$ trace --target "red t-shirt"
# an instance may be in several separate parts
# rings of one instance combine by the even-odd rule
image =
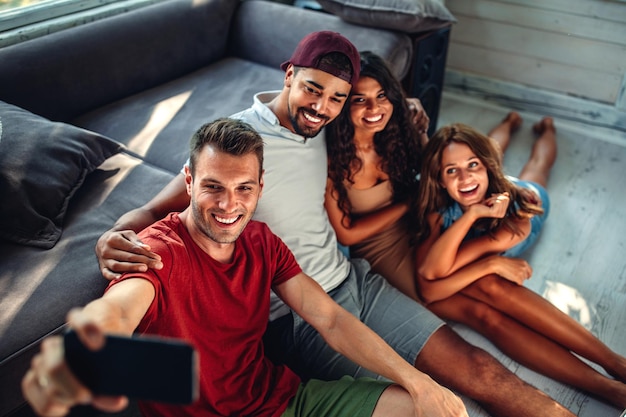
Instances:
[[[120,280],[133,277],[141,277],[149,280],[154,286],[156,293],[154,300],[137,329],[141,333],[181,338],[191,342],[199,352],[200,398],[193,405],[181,406],[143,402],[140,406],[145,416],[279,416],[296,393],[300,380],[288,367],[275,365],[265,356],[262,338],[268,324],[271,286],[282,283],[298,274],[301,270],[290,250],[264,223],[251,221],[236,242],[232,264],[223,264],[214,260],[195,244],[177,214],[173,214],[140,233],[141,239],[160,255],[164,266],[162,270],[151,270],[145,273],[126,274]]]

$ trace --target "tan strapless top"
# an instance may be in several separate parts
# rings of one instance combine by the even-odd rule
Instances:
[[[393,191],[391,181],[386,180],[368,189],[356,189],[351,186],[351,184],[346,184],[347,195],[352,207],[352,213],[358,215],[366,214],[380,209],[392,203]]]
[[[373,271],[381,274],[395,287],[417,299],[417,290],[415,284],[415,250],[410,244],[406,222],[402,219],[386,229],[363,241],[350,247],[351,257],[368,259]],[[391,181],[387,180],[367,189],[353,189],[348,183],[346,186],[348,197],[351,203],[353,214],[357,216],[376,211],[391,204],[393,193]]]

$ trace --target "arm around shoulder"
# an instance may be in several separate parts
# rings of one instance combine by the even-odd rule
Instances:
[[[184,210],[189,204],[189,196],[186,189],[185,178],[182,174],[178,174],[161,192],[143,206],[130,211],[121,216],[112,228],[104,233],[98,240],[95,249],[101,272],[106,279],[112,280],[120,277],[122,272],[142,272],[150,268],[160,269],[162,266],[160,257],[152,251],[150,247],[142,243],[138,237],[137,233],[172,212]]]

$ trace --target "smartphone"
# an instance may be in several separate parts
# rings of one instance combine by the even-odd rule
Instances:
[[[95,394],[110,395],[124,395],[134,399],[179,404],[191,404],[198,396],[198,363],[197,353],[190,344],[177,339],[159,338],[151,336],[135,336],[131,337],[107,336],[105,346],[97,351],[91,351],[80,341],[75,331],[71,330],[64,334],[65,358],[70,368],[82,383]]]

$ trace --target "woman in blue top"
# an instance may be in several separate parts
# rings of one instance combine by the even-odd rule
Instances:
[[[496,272],[488,269],[473,268],[478,274],[473,279],[463,273],[464,280],[451,274],[470,264],[492,254],[495,261],[509,262],[501,256],[516,257],[534,243],[548,214],[549,200],[545,189],[550,171],[556,157],[555,129],[551,118],[546,117],[533,127],[540,136],[534,143],[530,158],[517,179],[503,173],[502,160],[510,135],[493,131],[487,136],[464,124],[455,124],[440,128],[429,141],[425,149],[420,178],[420,194],[416,204],[417,240],[420,244],[418,248],[418,283],[421,295],[428,302],[437,301],[448,297],[482,276]],[[517,273],[503,277],[520,285],[530,276],[530,267],[524,262],[524,268],[517,268]],[[512,111],[506,118],[509,131],[517,130],[522,118]],[[437,280],[437,285],[428,285]]]
[[[516,258],[535,241],[548,210],[548,198],[545,189],[549,173],[556,157],[555,129],[551,118],[544,118],[533,127],[539,138],[535,141],[529,160],[520,173],[519,180],[503,175],[502,155],[508,144],[508,132],[491,132],[489,137],[466,125],[455,124],[441,128],[431,137],[424,150],[420,179],[420,192],[414,208],[414,229],[417,234],[416,280],[419,294],[429,309],[445,319],[463,323],[484,335],[506,354],[526,366],[553,378],[589,391],[622,408],[626,402],[626,359],[611,350],[576,321],[559,310],[548,301],[522,285],[531,275],[532,269],[525,260]],[[584,363],[574,353],[599,365],[616,379],[607,378]],[[511,131],[520,126],[521,117],[511,112],[505,120]]]

